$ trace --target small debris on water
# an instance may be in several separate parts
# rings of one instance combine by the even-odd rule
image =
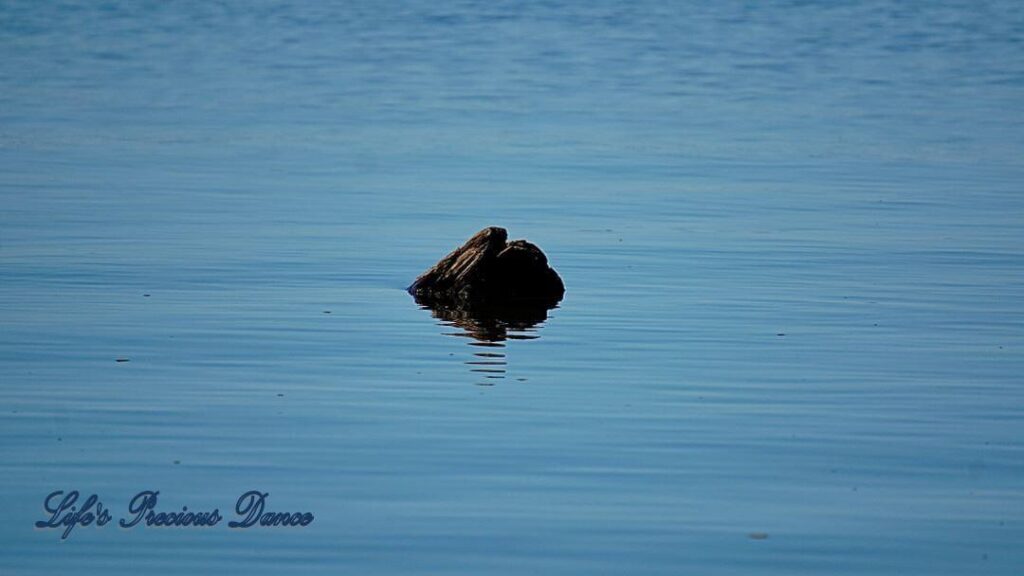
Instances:
[[[282,397],[285,395],[282,393],[277,393],[277,397]]]
[[[129,362],[131,360],[127,358],[116,358],[116,360],[115,361],[119,363]]]
[[[753,532],[748,535],[750,539],[757,540],[764,540],[768,539],[769,535],[764,532]]]
[[[147,298],[151,296],[151,295],[147,293],[148,294],[143,294],[143,297],[147,297]]]
[[[330,310],[325,310],[324,309],[323,314],[330,314],[333,312]]]
[[[786,335],[786,333],[777,333],[776,336],[781,337],[787,336]]]
[[[182,464],[180,460],[175,460],[174,459],[173,464],[178,465]]]

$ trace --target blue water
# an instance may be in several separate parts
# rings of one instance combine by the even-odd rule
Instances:
[[[1024,5],[1017,2],[465,3],[0,3],[0,574],[152,573],[497,574],[1020,574],[1024,557]],[[542,246],[568,286],[565,299],[546,321],[498,342],[481,342],[416,305],[402,288],[437,259],[488,224]],[[115,520],[103,528],[36,530],[48,492],[74,489],[99,496]],[[220,509],[226,520],[215,528],[116,528],[134,493],[159,489],[161,511]],[[310,527],[228,529],[236,499],[251,488],[269,492],[270,510],[314,512]]]

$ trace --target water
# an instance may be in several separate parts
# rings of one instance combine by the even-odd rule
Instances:
[[[153,4],[4,2],[0,9],[0,482],[3,574],[188,572],[375,574],[1017,574],[1024,563],[1024,387],[1024,195],[1024,56],[1024,12],[1018,2],[943,3],[535,3]],[[545,321],[497,342],[481,342],[416,306],[403,289],[416,275],[487,224],[540,244],[567,284],[567,296]],[[35,531],[46,493],[73,489],[99,496],[116,520],[104,527]],[[214,528],[115,528],[134,493],[159,489],[162,511],[219,509],[228,518]],[[268,492],[270,510],[314,512],[310,527],[229,530],[236,498],[252,488]]]

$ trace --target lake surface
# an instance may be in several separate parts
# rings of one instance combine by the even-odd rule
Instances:
[[[4,2],[0,7],[0,364],[0,573],[91,573],[403,574],[1020,574],[1024,561],[1024,13],[1020,2],[466,3],[82,3]],[[566,297],[544,322],[499,338],[479,338],[417,306],[404,289],[419,273],[487,224],[541,245],[567,285]],[[98,495],[115,520],[103,527],[37,531],[47,493],[73,489]],[[133,495],[159,489],[161,511],[220,509],[225,521],[213,528],[116,528]],[[314,513],[310,527],[228,529],[237,497],[251,489],[270,493],[267,510]]]

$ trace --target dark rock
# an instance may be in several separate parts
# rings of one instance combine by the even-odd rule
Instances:
[[[547,257],[537,246],[524,240],[507,241],[507,230],[497,227],[489,227],[480,231],[459,248],[449,254],[415,280],[408,290],[420,304],[435,309],[443,308],[450,312],[457,309],[475,317],[479,313],[492,317],[508,307],[516,307],[520,322],[523,308],[546,310],[552,307],[562,299],[565,289],[561,278],[548,264]]]

